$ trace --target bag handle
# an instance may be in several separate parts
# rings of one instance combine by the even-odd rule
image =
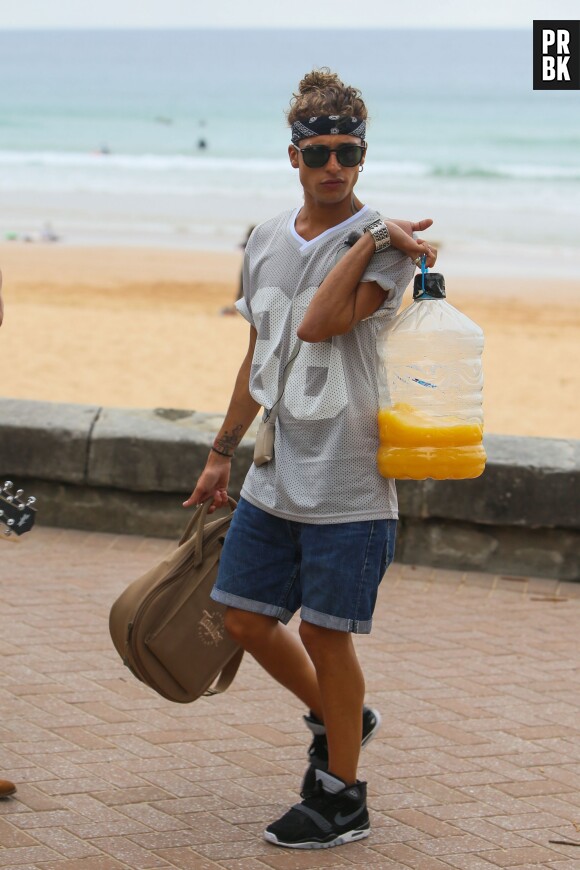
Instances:
[[[192,533],[197,524],[198,521],[201,517],[202,527],[203,527],[208,508],[213,500],[213,499],[198,505],[195,511],[190,518],[182,535],[178,545],[179,547],[186,542],[192,535]]]
[[[203,560],[203,541],[204,527],[209,508],[213,502],[212,497],[197,507],[197,509],[189,521],[183,534],[179,542],[180,546],[192,537],[195,537],[194,556],[194,567],[199,566]],[[228,504],[232,514],[238,504],[232,497],[228,496]],[[229,517],[225,518],[229,521]]]
[[[204,692],[204,696],[211,696],[225,691],[230,686],[238,670],[242,660],[244,652],[243,648],[240,647],[224,667],[221,672],[215,684]]]

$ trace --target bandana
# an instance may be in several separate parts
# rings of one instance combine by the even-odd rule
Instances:
[[[316,116],[295,121],[291,128],[292,133],[291,138],[293,143],[297,144],[301,139],[322,135],[351,135],[365,140],[366,122],[356,117],[335,115],[328,116]]]

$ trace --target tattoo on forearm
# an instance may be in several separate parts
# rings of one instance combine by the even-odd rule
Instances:
[[[215,439],[214,444],[218,449],[227,452],[232,452],[239,444],[243,436],[243,424],[238,424],[231,429],[231,431],[226,430],[223,434]]]

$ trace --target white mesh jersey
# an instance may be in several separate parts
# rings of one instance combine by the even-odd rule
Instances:
[[[373,256],[361,281],[375,281],[388,293],[384,303],[374,315],[356,324],[350,332],[318,343],[303,342],[291,370],[278,409],[273,461],[259,467],[252,465],[242,489],[242,496],[254,505],[274,515],[294,521],[321,524],[398,517],[395,481],[382,478],[377,471],[376,456],[378,445],[378,393],[376,369],[376,332],[386,319],[395,315],[415,267],[410,258],[391,247]],[[336,262],[337,254],[352,231],[360,231],[380,215],[366,206],[355,215],[308,242],[297,234],[294,222],[299,209],[283,213],[256,227],[246,247],[243,278],[243,297],[237,304],[238,310],[258,331],[250,378],[250,393],[263,406],[270,409],[280,393],[284,369],[295,346],[297,329],[317,289]]]

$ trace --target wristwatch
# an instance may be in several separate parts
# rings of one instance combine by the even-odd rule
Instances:
[[[391,241],[388,228],[382,219],[377,219],[364,228],[365,232],[369,232],[372,236],[374,240],[376,252],[382,251],[391,245]]]

